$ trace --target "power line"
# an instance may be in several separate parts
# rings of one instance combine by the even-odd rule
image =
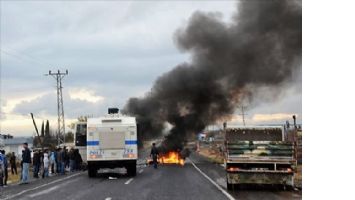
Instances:
[[[246,107],[242,105],[241,108],[241,114],[237,114],[240,115],[241,115],[243,120],[243,125],[245,126],[246,125],[245,122],[245,115],[249,115],[246,113],[245,112]]]
[[[42,66],[46,66],[50,65],[39,61],[37,61],[39,60],[31,56],[21,53],[16,53],[10,52],[1,48],[0,51],[5,54],[10,56],[15,57],[21,61],[25,62],[26,63],[30,62],[42,65]],[[14,51],[13,49],[12,51]]]

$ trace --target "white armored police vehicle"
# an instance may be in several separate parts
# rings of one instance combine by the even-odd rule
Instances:
[[[105,117],[95,118],[88,118],[87,123],[87,155],[88,173],[89,177],[94,177],[97,175],[97,171],[101,168],[110,168],[125,167],[129,176],[136,176],[136,164],[138,156],[137,139],[137,126],[135,117],[124,116],[120,115],[117,108],[109,108],[109,115]]]

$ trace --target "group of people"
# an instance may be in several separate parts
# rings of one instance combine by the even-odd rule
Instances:
[[[69,168],[70,172],[82,169],[82,165],[83,161],[78,149],[71,148],[69,151],[65,146],[63,148],[59,147],[53,151],[47,149],[41,150],[34,150],[32,159],[31,157],[31,152],[29,148],[27,143],[23,143],[22,157],[21,162],[21,169],[20,184],[27,184],[29,179],[29,169],[32,162],[33,168],[33,178],[39,178],[40,173],[43,178],[48,177],[50,173],[53,174],[65,174],[66,168]],[[0,186],[6,186],[7,182],[8,174],[8,160],[6,157],[4,150],[0,150]],[[16,157],[14,152],[11,153],[10,160],[11,170],[12,174],[17,174]]]
[[[8,158],[7,158],[5,150],[0,150],[0,186],[7,186],[8,172],[8,167],[9,165]],[[11,170],[12,174],[17,174],[16,157],[14,152],[12,152],[12,154],[10,156],[10,162]]]
[[[22,157],[21,164],[21,184],[27,184],[29,177],[29,169],[31,162],[33,165],[33,178],[39,178],[39,173],[42,172],[42,178],[49,177],[49,171],[53,174],[65,174],[65,168],[69,168],[70,172],[82,169],[82,163],[83,161],[78,149],[71,148],[69,151],[65,146],[63,148],[59,147],[54,151],[50,151],[46,148],[44,151],[40,150],[35,150],[33,153],[33,159],[31,159],[31,152],[29,148],[27,143],[23,143]],[[8,164],[4,149],[0,151],[0,186],[7,185],[8,169]],[[153,161],[153,165],[156,170],[157,168],[159,151],[153,142],[150,155]],[[11,170],[12,174],[16,173],[17,175],[16,158],[14,151],[10,158]]]
[[[39,178],[39,176],[38,176],[41,169],[42,169],[42,178],[50,176],[49,175],[49,157],[48,150],[44,150],[43,152],[40,150],[36,150],[33,154],[33,177],[35,178]]]
[[[69,168],[70,172],[76,171],[77,170],[81,170],[82,162],[82,158],[80,154],[78,149],[71,148],[68,152],[68,150],[65,146],[62,148],[60,147],[53,151],[44,150],[43,152],[40,150],[34,152],[33,157],[34,178],[39,178],[38,174],[42,170],[42,178],[49,177],[49,172],[52,174],[61,174],[61,175],[65,174],[66,168]]]

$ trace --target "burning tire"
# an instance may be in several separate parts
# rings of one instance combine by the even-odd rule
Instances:
[[[185,162],[185,161],[180,154],[180,152],[176,151],[170,151],[168,152],[160,155],[160,156],[158,160],[158,163],[165,164],[177,164],[183,166]]]

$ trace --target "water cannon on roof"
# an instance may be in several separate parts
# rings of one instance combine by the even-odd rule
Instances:
[[[108,108],[108,114],[118,114],[119,113],[119,109],[117,108]]]

